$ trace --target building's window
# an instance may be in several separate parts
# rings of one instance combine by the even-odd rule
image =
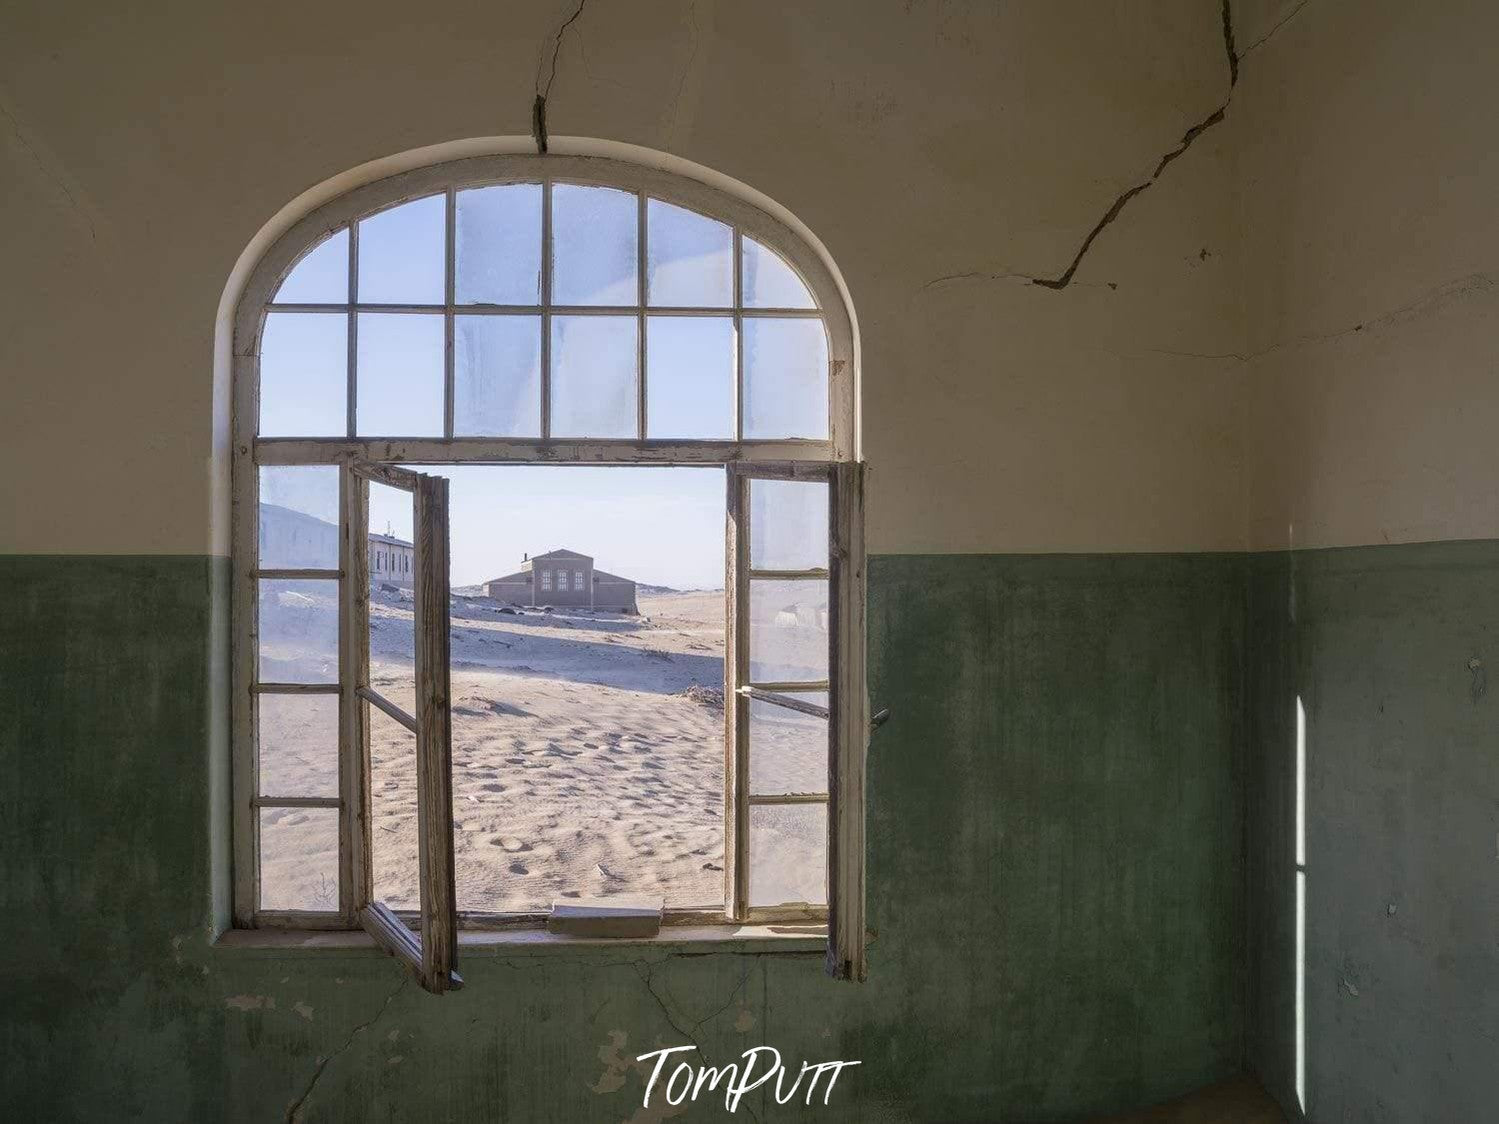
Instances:
[[[836,280],[813,249],[767,213],[706,185],[606,159],[486,157],[394,176],[328,202],[275,243],[252,275],[236,321],[235,454],[234,856],[236,924],[366,928],[412,963],[434,991],[450,986],[459,907],[469,927],[541,924],[552,904],[652,888],[675,920],[827,923],[834,974],[863,975],[863,645],[862,476],[855,457],[852,326]],[[583,564],[534,568],[540,590],[581,591],[594,567],[593,611],[582,617],[483,603],[482,591],[532,582],[513,559],[550,541]],[[599,805],[623,792],[617,770],[650,753],[652,806],[615,832],[589,833]],[[554,807],[539,798],[519,715],[534,717],[566,760]],[[281,563],[268,548],[264,503],[289,496],[283,506],[317,565]],[[535,838],[488,820],[484,801],[510,789],[531,793]],[[634,825],[653,830],[700,818],[706,831],[697,847],[631,843]],[[673,757],[681,729],[624,729],[630,722],[666,721],[680,703],[705,743]],[[664,473],[697,498],[691,520],[644,484],[648,473]],[[462,652],[464,707],[448,707],[449,670],[471,638],[484,655]],[[564,474],[581,490],[560,501],[521,473]],[[450,535],[449,489],[493,488],[485,503],[462,504]],[[683,548],[710,561],[681,579],[661,574]],[[635,511],[613,538],[592,541],[610,508]],[[374,524],[415,545],[365,550]],[[525,679],[537,712],[506,701],[507,684]],[[411,574],[410,589],[376,590],[370,576]],[[522,542],[527,519],[547,528]],[[421,939],[403,931],[421,914]],[[494,495],[515,506],[496,517]],[[686,526],[711,530],[686,543]]]

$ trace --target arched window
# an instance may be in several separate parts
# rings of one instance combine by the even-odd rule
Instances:
[[[469,504],[450,532],[449,482],[461,491],[483,465],[494,495],[513,495],[522,476],[501,469],[685,467],[722,474],[722,575],[721,618],[723,716],[717,738],[722,771],[717,843],[701,847],[691,892],[648,864],[596,863],[603,885],[578,888],[540,857],[540,845],[497,828],[478,854],[505,878],[554,877],[557,906],[582,901],[582,889],[661,891],[666,921],[747,925],[792,919],[829,925],[829,970],[863,975],[863,756],[865,736],[861,474],[855,460],[852,326],[836,283],[817,253],[780,222],[746,201],[697,181],[599,158],[510,156],[469,159],[420,169],[356,189],[309,214],[271,247],[252,275],[236,315],[234,417],[235,922],[242,927],[360,928],[409,962],[432,991],[456,985],[457,927],[546,924],[541,889],[522,897],[464,882],[478,862],[454,861],[454,826],[467,830],[462,790],[482,771],[486,793],[525,783],[529,748],[517,733],[524,708],[491,698],[492,760],[452,746],[452,723],[478,721],[455,697],[451,643],[486,642],[555,656],[563,679],[595,683],[579,658],[601,661],[650,641],[651,620],[636,617],[651,576],[605,573],[609,557],[530,543],[520,571],[453,596],[449,568],[501,514],[499,504]],[[551,748],[586,755],[567,787],[584,801],[618,791],[609,733],[573,744],[562,714]],[[695,669],[684,695],[713,704],[703,657],[684,649],[675,661]],[[541,619],[545,592],[584,615]],[[384,869],[396,855],[413,868],[405,888]],[[703,766],[662,760],[669,783]],[[793,746],[801,765],[776,771],[778,746]],[[498,694],[519,660],[494,660]],[[721,901],[690,899],[721,876]],[[677,799],[701,818],[703,801],[684,787]],[[412,784],[391,778],[405,762]]]

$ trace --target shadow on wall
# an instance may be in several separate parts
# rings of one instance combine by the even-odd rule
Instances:
[[[1261,555],[1251,563],[1248,634],[1256,638],[1248,665],[1248,912],[1246,1062],[1291,1118],[1487,1120],[1499,1096],[1499,1075],[1492,1064],[1492,1028],[1499,1023],[1499,983],[1494,950],[1499,904],[1493,889],[1499,773],[1494,767],[1495,716],[1487,690],[1485,659],[1499,644],[1499,541],[1367,547]]]

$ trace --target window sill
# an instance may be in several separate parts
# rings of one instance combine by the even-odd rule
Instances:
[[[828,933],[823,925],[782,923],[748,925],[665,926],[657,936],[646,938],[598,938],[557,935],[542,929],[464,930],[459,933],[459,957],[550,955],[564,950],[593,952],[624,948],[668,955],[723,952],[753,954],[776,953],[825,953]],[[214,948],[272,957],[312,954],[385,955],[366,932],[358,930],[302,930],[298,929],[228,929],[215,940]]]

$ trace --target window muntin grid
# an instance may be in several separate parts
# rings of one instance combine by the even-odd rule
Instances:
[[[265,307],[257,432],[259,438],[503,438],[523,440],[758,441],[830,442],[837,409],[827,319],[808,283],[783,255],[745,230],[643,190],[549,178],[459,187],[404,199],[340,223],[290,265]],[[469,196],[510,189],[527,192],[539,202],[534,249],[513,229],[501,230],[496,251],[534,264],[536,281],[484,278],[484,270],[460,257],[456,229]],[[599,236],[607,266],[589,278],[585,239],[599,209],[614,228]],[[656,242],[704,249],[696,258],[655,255]],[[415,261],[406,278],[389,276],[402,253]],[[520,304],[483,300],[533,291],[538,299]],[[343,299],[303,299],[333,296],[342,269]],[[696,398],[695,412],[685,416],[679,402]],[[695,246],[681,231],[698,227]]]

